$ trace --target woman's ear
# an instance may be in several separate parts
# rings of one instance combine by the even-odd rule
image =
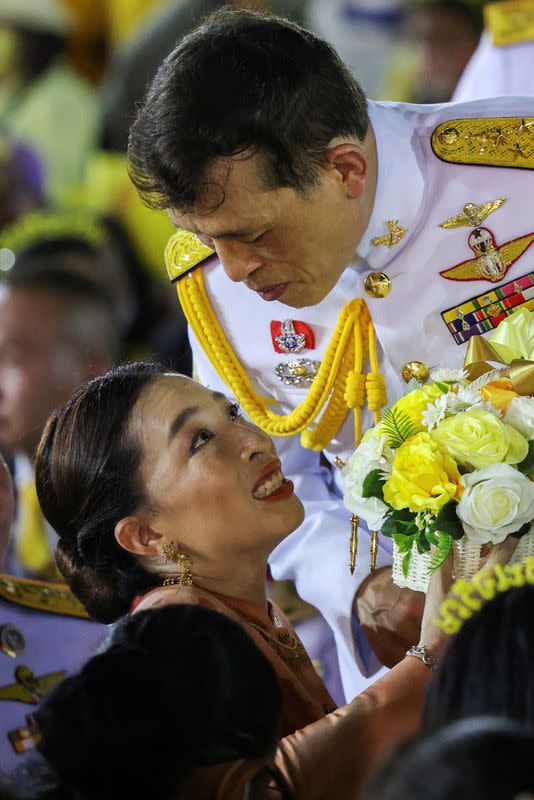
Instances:
[[[142,556],[153,556],[159,554],[160,546],[162,535],[154,531],[149,525],[145,523],[137,517],[130,516],[122,519],[116,524],[114,534],[117,541],[122,548],[134,554]]]

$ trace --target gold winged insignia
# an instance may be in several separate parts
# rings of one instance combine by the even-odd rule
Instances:
[[[0,573],[0,597],[13,604],[64,616],[71,616],[89,619],[89,617],[86,610],[65,584],[61,584],[22,578]]]
[[[40,676],[35,676],[32,670],[28,667],[20,665],[15,670],[15,683],[0,688],[0,701],[15,701],[34,705],[38,703],[47,693],[51,689],[65,677],[66,671],[61,671],[50,673]]]
[[[398,219],[387,220],[387,222],[389,229],[389,233],[385,235],[375,237],[370,241],[374,246],[385,245],[390,248],[399,243],[404,237],[407,231],[408,230],[399,225]]]
[[[199,266],[216,253],[215,251],[202,243],[193,233],[184,230],[180,230],[173,234],[170,238],[165,249],[165,262],[168,275],[171,282],[175,282],[193,269]]]
[[[439,224],[439,226],[446,229],[452,229],[463,226],[474,227],[479,225],[486,220],[488,216],[502,206],[506,199],[505,197],[480,205],[472,203],[465,203],[462,213],[452,217]]]
[[[476,253],[476,257],[449,268],[440,272],[441,276],[447,279],[458,281],[487,280],[493,283],[500,281],[508,271],[513,264],[531,245],[534,241],[534,233],[528,234],[500,245],[496,244],[491,232],[486,229],[477,228],[471,236],[469,244]],[[481,231],[487,234],[484,243],[485,247],[478,249],[476,243],[472,243],[472,237]],[[491,241],[487,235],[491,235]]]

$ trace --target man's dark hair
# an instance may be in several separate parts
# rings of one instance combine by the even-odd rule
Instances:
[[[225,7],[209,17],[194,31],[180,41],[158,70],[130,132],[129,151],[129,174],[144,200],[153,208],[174,208],[184,211],[194,207],[206,182],[206,168],[218,157],[264,155],[262,171],[269,187],[294,187],[304,194],[317,186],[319,167],[330,142],[337,136],[365,139],[369,123],[366,99],[361,89],[330,45],[292,22],[270,15]],[[220,202],[224,201],[224,189],[221,185]]]

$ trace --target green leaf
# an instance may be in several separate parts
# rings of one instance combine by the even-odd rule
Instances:
[[[362,498],[370,498],[374,497],[383,500],[383,486],[385,482],[382,471],[379,469],[373,469],[365,478],[362,487]]]
[[[406,579],[407,578],[412,556],[411,550],[404,555],[402,563],[402,569],[403,575]]]
[[[456,520],[457,518],[456,509],[457,503],[453,500],[445,504],[439,511],[435,518],[436,525],[439,526],[443,521],[448,520]]]
[[[419,428],[406,413],[394,408],[384,410],[380,425],[382,433],[387,436],[389,446],[394,449],[400,446],[411,436],[416,432]]]
[[[457,515],[457,502],[451,501],[440,509],[431,527],[436,532],[441,532],[452,537],[454,539],[460,539],[464,534],[462,525]]]
[[[517,465],[517,467],[522,473],[527,474],[531,472],[534,468],[534,440],[530,440],[528,443],[528,454],[522,462]]]
[[[427,540],[431,545],[435,545],[436,547],[439,543],[439,540],[434,531],[430,529],[426,529],[428,530],[425,530],[425,536]]]
[[[438,388],[443,394],[447,393],[450,389],[453,384],[454,386],[454,382],[449,382],[435,381],[434,386]]]
[[[415,526],[415,514],[407,509],[403,509],[399,510],[393,510],[388,516],[382,526],[381,532],[388,537],[392,537],[394,534],[399,533],[409,534],[418,532]]]
[[[416,534],[407,535],[400,533],[394,533],[392,537],[400,553],[411,551],[412,546],[414,541],[416,537]]]
[[[419,554],[424,554],[430,550],[430,544],[426,537],[424,532],[420,532],[415,540]]]
[[[394,518],[392,514],[387,516],[382,525],[381,532],[385,536],[391,538],[397,530],[397,526]]]
[[[439,569],[446,559],[450,551],[452,544],[452,538],[449,534],[440,533],[439,538],[439,543],[431,558],[430,569],[431,575]]]
[[[532,523],[528,522],[527,522],[517,531],[509,535],[513,537],[519,539],[521,538],[529,532],[531,528]]]

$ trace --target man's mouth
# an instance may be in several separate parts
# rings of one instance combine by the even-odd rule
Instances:
[[[281,500],[291,495],[294,489],[293,482],[285,478],[280,468],[280,462],[277,460],[267,472],[258,480],[253,489],[252,494],[255,500],[270,501]]]
[[[270,286],[259,289],[256,290],[262,299],[266,301],[271,301],[278,300],[282,295],[286,289],[289,283],[281,283],[274,285]]]

